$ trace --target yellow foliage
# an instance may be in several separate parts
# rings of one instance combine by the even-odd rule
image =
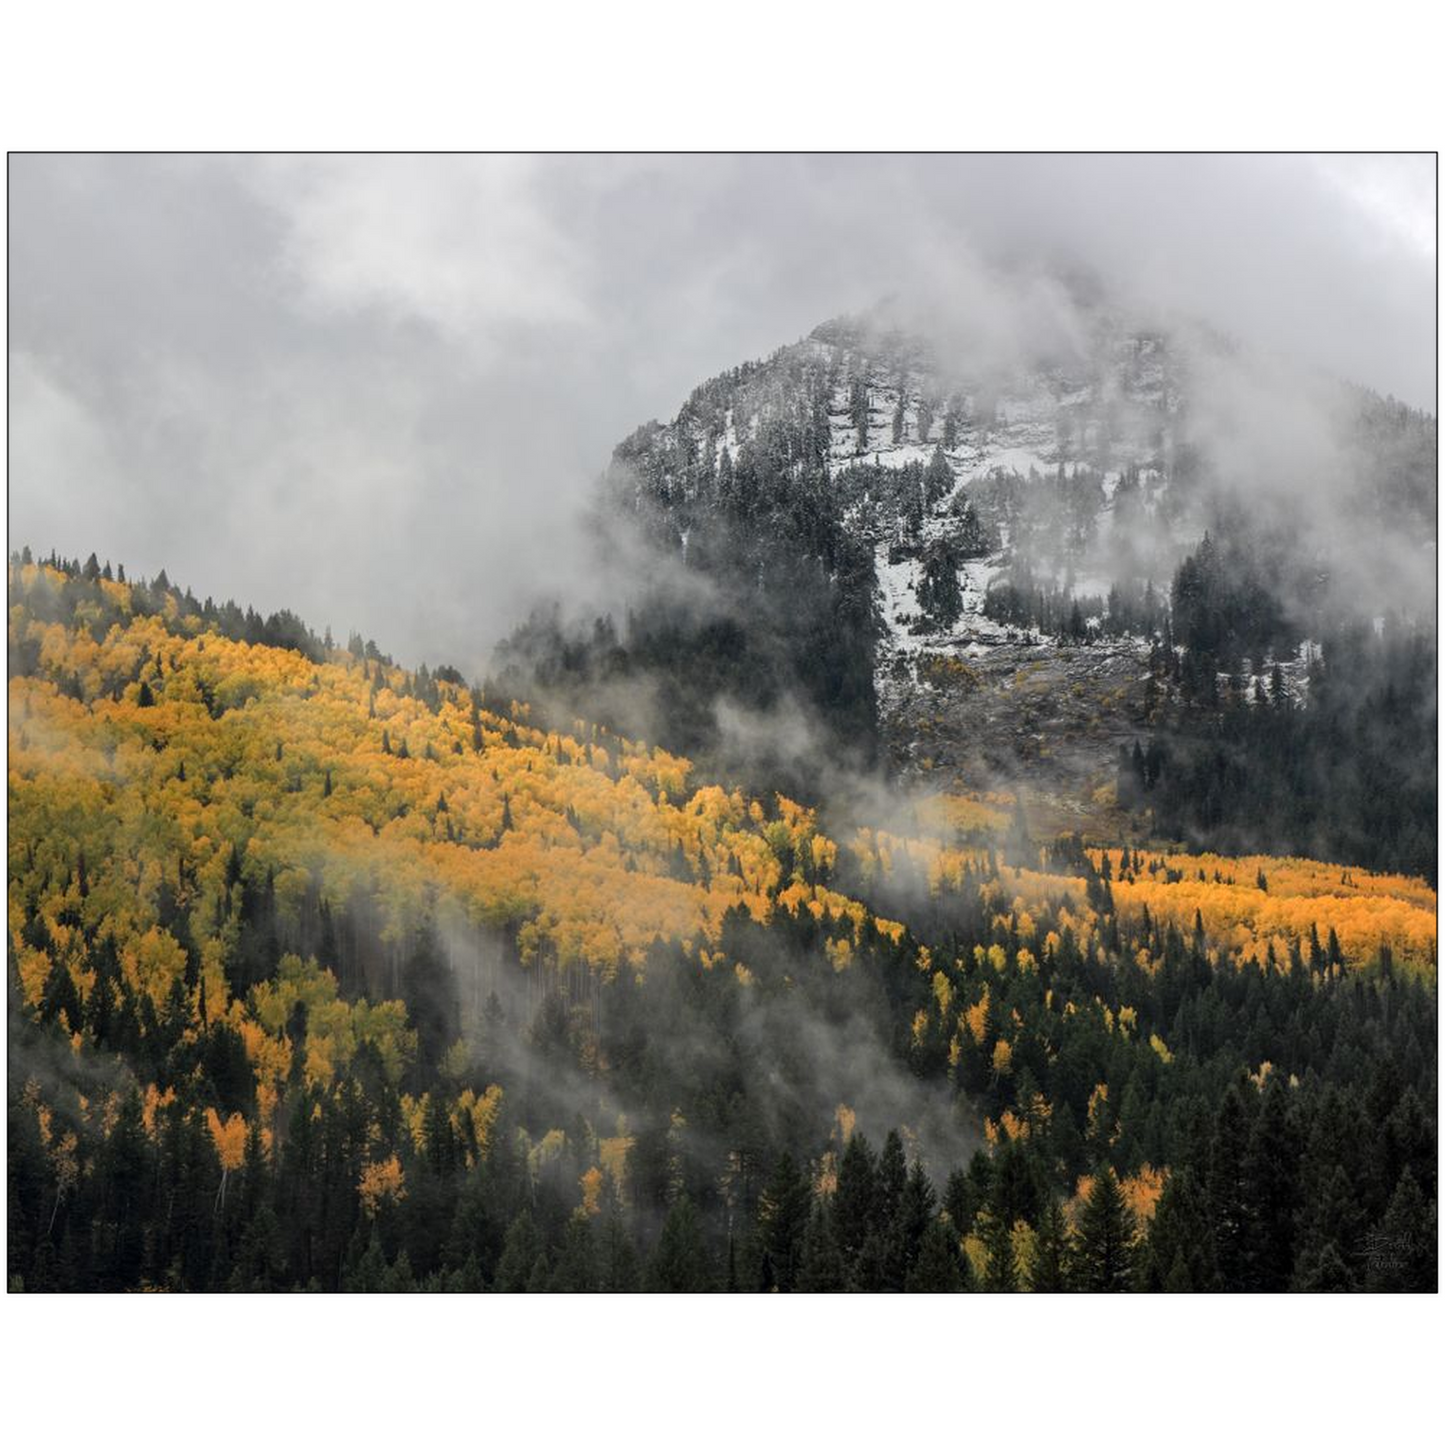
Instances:
[[[1398,966],[1417,974],[1433,972],[1437,945],[1436,894],[1423,880],[1348,869],[1304,859],[1255,856],[1228,858],[1213,854],[1137,854],[1129,877],[1117,877],[1123,856],[1119,850],[1093,850],[1096,866],[1107,856],[1116,877],[1111,886],[1117,910],[1124,916],[1138,916],[1146,905],[1154,919],[1191,931],[1197,911],[1210,938],[1220,940],[1236,956],[1264,963],[1271,943],[1280,967],[1285,965],[1291,943],[1306,947],[1312,926],[1322,942],[1332,927],[1351,966],[1371,966],[1383,944],[1389,947]],[[1259,889],[1256,879],[1262,871],[1268,878],[1268,891]]]
[[[1009,826],[1010,816],[1005,810],[1013,800],[989,794],[980,796],[941,794],[928,799],[918,805],[916,812],[919,826],[925,833],[938,837],[949,837],[956,834],[967,835],[1001,833]]]
[[[159,1091],[154,1083],[148,1083],[142,1101],[142,1118],[143,1126],[150,1137],[155,1139],[157,1130],[156,1117],[158,1111],[174,1103],[176,1097],[173,1087],[168,1086],[164,1092]]]
[[[399,1158],[394,1154],[385,1160],[368,1163],[363,1167],[357,1188],[363,1211],[368,1218],[374,1218],[384,1202],[399,1203],[406,1198],[405,1177]]]
[[[600,1198],[604,1177],[602,1171],[596,1166],[591,1166],[582,1174],[580,1181],[582,1196],[582,1208],[590,1217],[600,1213]]]
[[[934,973],[932,980],[932,990],[938,1009],[940,1018],[946,1020],[950,1013],[952,1005],[954,992],[952,984],[945,974],[941,970]]]
[[[986,1272],[989,1259],[989,1250],[983,1239],[977,1233],[972,1233],[963,1240],[963,1248],[968,1258],[974,1278],[981,1279]]]
[[[419,900],[439,890],[477,927],[516,926],[524,959],[567,967],[582,961],[609,975],[625,961],[640,966],[653,939],[716,938],[724,912],[739,902],[765,922],[778,889],[798,888],[779,905],[852,922],[856,939],[868,916],[861,904],[821,886],[836,864],[836,844],[818,831],[813,812],[779,796],[771,823],[761,804],[711,785],[690,792],[688,760],[619,739],[616,752],[529,727],[526,708],[475,709],[484,749],[471,747],[474,697],[449,683],[435,712],[411,695],[400,670],[375,667],[381,687],[342,653],[315,664],[297,652],[242,643],[209,631],[180,636],[159,617],[131,616],[98,645],[85,628],[43,622],[20,606],[11,612],[11,644],[33,643],[56,675],[80,674],[86,702],[76,703],[42,675],[11,680],[12,715],[26,713],[25,728],[11,727],[11,823],[17,837],[56,831],[83,838],[107,905],[127,983],[161,1005],[186,964],[180,944],[159,928],[154,909],[163,880],[195,879],[191,919],[204,960],[208,1024],[229,1013],[223,977],[235,936],[221,893],[234,837],[246,835],[245,867],[254,878],[271,868],[281,914],[296,909],[315,879],[333,904],[365,891],[382,903],[382,937],[391,940],[416,921]],[[38,1004],[50,965],[45,950],[16,949],[26,1003]],[[346,1039],[338,1036],[307,1063],[318,1084],[348,1062]],[[154,705],[140,708],[135,680],[146,661]],[[47,584],[63,590],[69,579],[46,568]],[[802,871],[791,879],[780,876],[784,856]],[[674,877],[679,851],[694,878]],[[901,924],[884,924],[884,936],[901,939]],[[113,583],[106,590],[128,600],[129,588]],[[446,798],[444,824],[434,807]]]
[[[1012,1242],[1018,1275],[1021,1280],[1027,1279],[1032,1269],[1036,1252],[1036,1235],[1034,1229],[1021,1218],[1014,1222],[1011,1230]]]
[[[1156,1169],[1146,1164],[1135,1174],[1120,1180],[1120,1188],[1125,1202],[1132,1211],[1141,1227],[1151,1220],[1167,1179],[1168,1170]]]
[[[32,1008],[37,1007],[41,1001],[52,965],[51,957],[44,951],[31,948],[22,944],[17,949],[16,958],[24,1002]]]
[[[419,1153],[423,1151],[425,1135],[425,1116],[429,1095],[425,1094],[418,1098],[403,1094],[400,1101],[402,1116],[415,1150]]]
[[[975,1044],[981,1047],[985,1040],[989,1003],[989,990],[986,984],[979,999],[965,1010],[962,1015],[964,1023]]]
[[[223,1122],[215,1108],[208,1108],[206,1115],[206,1123],[223,1170],[228,1172],[241,1166],[244,1159],[247,1131],[246,1121],[241,1113],[234,1113]]]
[[[620,1135],[598,1140],[598,1151],[600,1164],[612,1177],[619,1192],[625,1189],[627,1158],[634,1139],[630,1136],[620,1133]]]
[[[502,1105],[504,1093],[500,1085],[491,1084],[479,1098],[471,1089],[465,1090],[458,1098],[453,1108],[452,1115],[454,1121],[465,1124],[476,1146],[476,1155],[479,1159],[487,1153],[493,1127]]]

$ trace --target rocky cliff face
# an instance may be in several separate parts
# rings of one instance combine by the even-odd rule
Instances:
[[[1197,538],[1181,477],[1189,465],[1178,427],[1184,385],[1180,364],[1163,337],[1101,322],[1085,351],[1008,370],[941,354],[937,347],[866,321],[838,321],[762,362],[741,367],[699,387],[671,424],[644,427],[618,449],[607,479],[613,498],[682,561],[697,563],[698,538],[725,516],[734,535],[771,532],[782,513],[823,512],[868,548],[873,622],[870,649],[881,743],[894,766],[971,787],[1014,782],[1027,768],[1033,788],[1072,799],[1092,796],[1108,777],[1114,749],[1140,715],[1147,639],[1103,634],[1110,587],[1163,588],[1183,546]],[[1026,582],[1078,601],[1083,631],[1069,645],[1044,626],[986,607],[991,585]],[[957,582],[953,599],[936,597],[941,572]]]
[[[902,329],[880,315],[830,322],[764,361],[742,366],[698,387],[671,423],[645,426],[618,448],[605,481],[614,503],[687,567],[729,577],[785,615],[791,585],[819,570],[839,586],[840,613],[866,617],[844,640],[867,660],[880,748],[897,769],[966,788],[1019,785],[1066,816],[1095,810],[1106,799],[1119,743],[1137,734],[1157,700],[1149,683],[1149,656],[1168,628],[1170,584],[1181,562],[1222,515],[1250,511],[1249,534],[1267,534],[1307,579],[1325,541],[1307,530],[1309,495],[1291,474],[1292,457],[1308,458],[1312,484],[1354,490],[1372,525],[1389,511],[1372,496],[1433,496],[1434,419],[1392,415],[1388,404],[1341,386],[1326,401],[1261,390],[1267,370],[1202,330],[1166,334],[1099,308],[1079,308],[1066,340],[1000,354]],[[1276,668],[1297,697],[1307,685],[1309,642],[1241,659],[1230,684],[1248,694]],[[1411,460],[1380,467],[1381,445],[1325,439],[1321,419],[1359,407]],[[1370,486],[1358,485],[1345,457],[1367,456]]]

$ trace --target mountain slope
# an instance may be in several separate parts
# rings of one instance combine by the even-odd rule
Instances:
[[[832,747],[882,753],[895,771],[957,788],[1023,788],[1057,827],[1103,815],[1105,833],[1137,827],[1111,810],[1120,748],[1219,705],[1196,681],[1203,671],[1246,702],[1276,684],[1302,708],[1326,644],[1389,609],[1431,625],[1435,435],[1434,419],[1255,356],[1195,328],[1149,329],[1104,306],[1080,306],[1069,335],[1048,348],[970,351],[945,331],[905,330],[886,313],[824,324],[805,340],[698,387],[671,423],[644,427],[617,448],[604,487],[614,510],[637,524],[659,553],[714,590],[716,606],[776,675],[751,706],[774,706],[790,689],[813,713]],[[1209,602],[1176,616],[1178,593],[1212,531],[1223,582]],[[683,680],[695,714],[736,696],[738,677],[719,669]],[[1230,591],[1228,626],[1208,630],[1189,621],[1223,605]],[[1298,846],[1336,847],[1312,821],[1297,831]],[[640,616],[679,610],[662,589],[639,605]],[[709,751],[718,739],[698,727],[687,746]],[[849,680],[843,704],[819,676]],[[642,648],[637,672],[660,664]],[[817,616],[831,618],[823,646]]]
[[[270,629],[288,645],[244,640],[267,630],[233,608],[203,608],[173,586],[112,581],[100,566],[11,561],[9,647],[10,1236],[11,1285],[25,1288],[954,1288],[1003,1268],[1000,1222],[1026,1278],[1052,1236],[1089,1240],[1089,1191],[1122,1182],[1140,1253],[1139,1278],[1175,1288],[1308,1280],[1335,1256],[1354,1258],[1354,1221],[1379,1221],[1433,1190],[1435,894],[1417,881],[1337,871],[1288,859],[1219,860],[1031,842],[1006,801],[949,800],[835,841],[786,799],[690,786],[688,762],[577,721],[568,731],[532,727],[521,707],[482,697],[449,671],[405,673],[357,641],[355,652],[319,643],[296,621]],[[1289,1154],[1293,1191],[1330,1169],[1340,1099],[1369,1099],[1361,1137],[1379,1138],[1347,1186],[1354,1211],[1304,1212],[1297,1243],[1262,1260],[1187,1260],[1181,1286],[1168,1228],[1186,1198],[1199,1118],[1233,1129],[1231,1109],[1271,1130],[1279,1107],[1310,1144]]]

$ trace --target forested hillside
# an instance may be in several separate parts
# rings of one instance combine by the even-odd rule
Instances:
[[[626,615],[576,621],[542,610],[500,652],[505,690],[648,733],[705,765],[812,802],[828,800],[839,766],[963,791],[1024,790],[1054,818],[1100,826],[1097,842],[1174,840],[1224,852],[1288,852],[1435,878],[1437,641],[1434,608],[1436,419],[1354,387],[1278,367],[1200,328],[1153,326],[1097,299],[1076,302],[1070,340],[997,355],[884,308],[822,324],[807,339],[700,384],[670,422],[646,424],[617,446],[601,487],[601,511],[648,559],[631,565]]]
[[[689,761],[580,717],[558,725],[443,668],[404,671],[359,637],[340,649],[286,613],[267,619],[100,566],[23,555],[9,564],[9,1281],[12,1289],[1434,1289],[1436,1278],[1436,896],[1427,881],[1287,858],[1200,856],[1036,836],[1017,797],[920,797],[838,839],[796,802],[697,781]]]

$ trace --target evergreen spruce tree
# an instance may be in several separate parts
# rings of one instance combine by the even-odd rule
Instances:
[[[1013,1293],[1019,1289],[1019,1274],[1012,1228],[1007,1221],[995,1218],[989,1220],[984,1235],[988,1253],[982,1286],[986,1293]]]
[[[1057,1199],[1051,1197],[1042,1209],[1035,1239],[1035,1247],[1028,1273],[1028,1288],[1035,1293],[1059,1293],[1070,1289],[1072,1280],[1073,1244],[1063,1210]]]
[[[1333,1242],[1326,1242],[1322,1247],[1302,1256],[1297,1267],[1293,1288],[1299,1292],[1312,1293],[1340,1293],[1353,1291],[1360,1286],[1356,1272],[1346,1263]]]
[[[930,627],[936,630],[951,627],[963,613],[963,596],[958,577],[958,559],[950,542],[941,538],[930,543],[924,552],[922,576],[917,586],[917,596],[920,607]]]
[[[604,1187],[600,1216],[601,1226],[597,1252],[599,1288],[606,1292],[635,1292],[641,1287],[641,1269],[635,1245],[626,1227],[621,1200],[608,1174]]]
[[[943,1199],[943,1206],[954,1229],[961,1239],[970,1232],[979,1206],[979,1202],[968,1175],[962,1170],[956,1168],[950,1172],[946,1182]]]
[[[670,1209],[647,1266],[646,1277],[647,1289],[656,1292],[691,1293],[705,1292],[712,1288],[712,1274],[696,1208],[685,1192]]]
[[[1435,1292],[1438,1287],[1437,1240],[1437,1205],[1426,1198],[1408,1167],[1402,1175],[1379,1226],[1366,1235],[1364,1244],[1365,1268],[1364,1289],[1377,1291]]]
[[[964,1277],[960,1265],[961,1253],[958,1237],[950,1225],[938,1218],[929,1221],[923,1233],[916,1259],[908,1273],[905,1288],[909,1293],[949,1293],[964,1290]]]
[[[593,1292],[599,1287],[599,1271],[591,1219],[579,1209],[570,1216],[565,1227],[556,1263],[551,1276],[550,1287],[553,1291],[573,1293]]]
[[[812,1206],[812,1192],[807,1178],[795,1165],[791,1155],[785,1151],[779,1158],[768,1184],[760,1198],[758,1210],[758,1241],[762,1267],[767,1269],[772,1288],[790,1293],[795,1287],[802,1260],[804,1241]]]
[[[845,1275],[851,1275],[858,1264],[875,1219],[876,1164],[872,1150],[862,1132],[854,1130],[839,1162],[836,1187],[832,1209],[834,1238],[842,1258]]]
[[[1142,1288],[1161,1292],[1204,1291],[1218,1289],[1218,1275],[1213,1262],[1213,1248],[1207,1201],[1193,1169],[1185,1163],[1171,1171],[1150,1222],[1141,1261]]]
[[[1254,1288],[1275,1292],[1286,1290],[1293,1275],[1296,1220],[1299,1203],[1298,1173],[1303,1144],[1287,1086],[1276,1071],[1271,1073],[1253,1126],[1244,1163],[1244,1187],[1249,1205],[1247,1249],[1249,1278]]]
[[[1210,1148],[1209,1170],[1206,1184],[1214,1257],[1222,1288],[1230,1292],[1254,1288],[1252,1248],[1254,1225],[1246,1166],[1251,1127],[1240,1086],[1236,1081],[1227,1089],[1216,1115]]]
[[[341,1286],[343,1291],[358,1293],[377,1293],[388,1292],[390,1287],[388,1266],[378,1235],[373,1231],[366,1249],[359,1257],[343,1274]]]
[[[494,1291],[500,1293],[528,1293],[537,1265],[543,1261],[542,1241],[530,1210],[525,1210],[516,1215],[507,1229],[502,1253],[493,1286]]]
[[[804,1236],[802,1255],[796,1286],[799,1292],[818,1293],[840,1292],[845,1286],[844,1263],[833,1225],[833,1209],[825,1200],[814,1205]]]
[[[896,1241],[897,1271],[904,1283],[910,1277],[919,1258],[926,1232],[937,1216],[937,1198],[920,1161],[915,1160],[910,1169],[901,1200],[894,1229]]]
[[[1113,1170],[1107,1166],[1096,1172],[1079,1221],[1076,1281],[1081,1290],[1094,1293],[1127,1291],[1133,1287],[1136,1229]]]

